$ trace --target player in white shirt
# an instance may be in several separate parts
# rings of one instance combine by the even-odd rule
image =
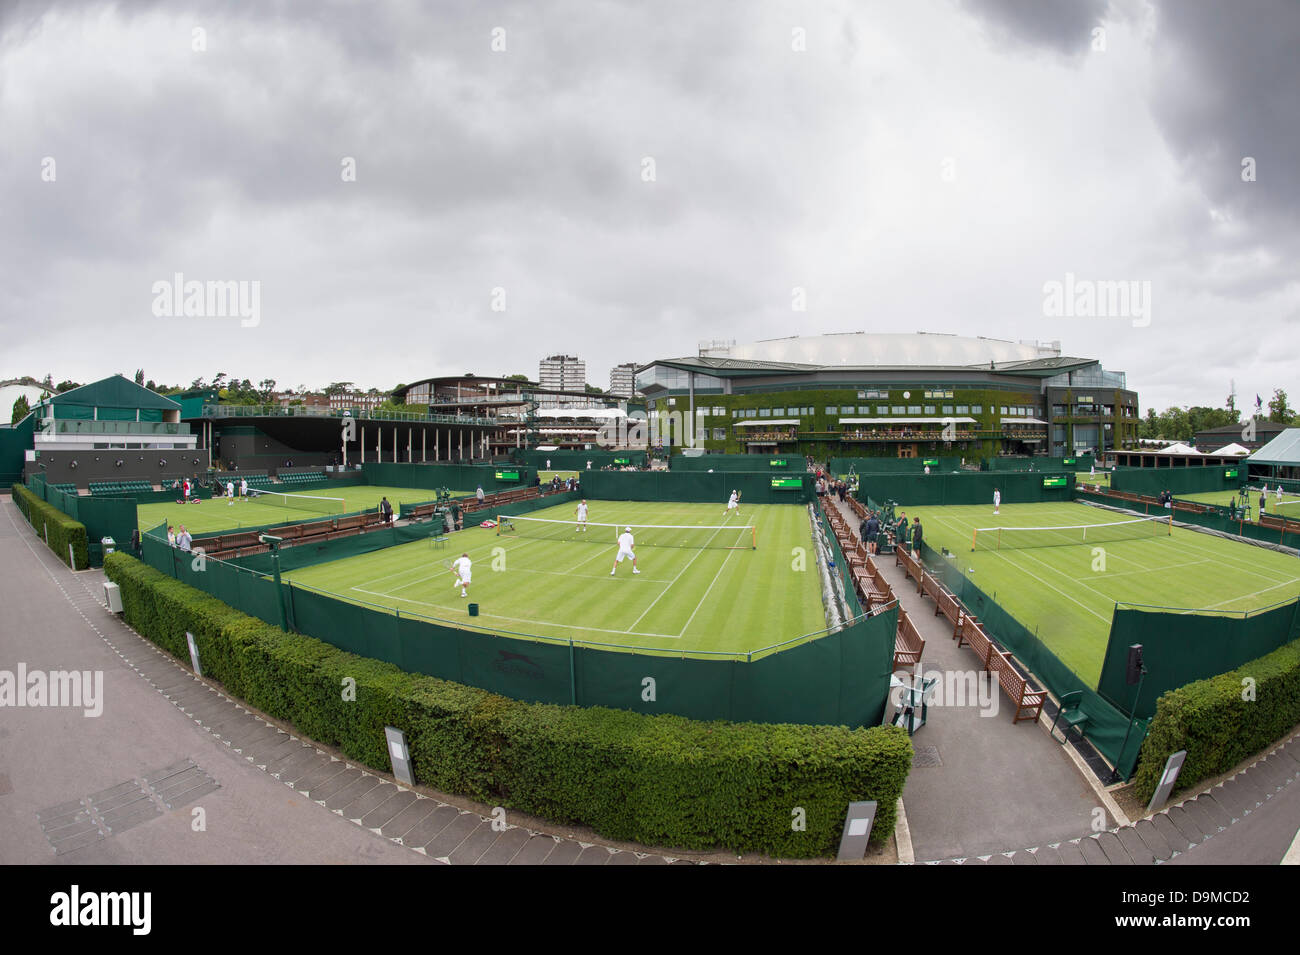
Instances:
[[[575,530],[583,532],[587,531],[588,509],[587,501],[584,499],[577,506],[576,512],[577,522]]]
[[[1000,513],[1001,494],[1000,490],[995,488],[993,496],[994,508],[994,513],[996,514]]]
[[[1283,488],[1280,482],[1275,491],[1275,499],[1276,503],[1280,506],[1283,496]]]
[[[472,563],[466,552],[453,562],[452,569],[456,576],[456,580],[452,588],[460,587],[462,597],[467,596],[467,587],[471,584],[472,570]]]
[[[226,492],[228,499],[228,506],[233,506],[235,493],[234,488],[233,481],[228,481],[226,484]]]
[[[240,489],[240,497],[246,499],[248,494],[248,486],[246,478],[241,480]]]
[[[727,505],[726,511],[724,511],[724,518],[730,515],[733,509],[739,517],[739,502],[740,492],[733,489]]]
[[[631,528],[629,525],[617,539],[619,547],[611,574],[615,575],[618,565],[626,558],[632,560],[633,574],[639,574],[639,570],[636,565],[636,557],[634,551],[634,539]]]

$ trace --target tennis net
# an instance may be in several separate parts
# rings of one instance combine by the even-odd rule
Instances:
[[[1168,514],[1107,523],[1050,527],[995,527],[974,529],[971,550],[1002,550],[1077,544],[1093,544],[1170,535],[1172,531],[1172,518]]]
[[[757,545],[756,526],[740,524],[714,526],[622,524],[588,522],[580,526],[576,519],[560,520],[505,515],[497,517],[497,535],[529,539],[557,540],[592,543],[607,547],[615,546],[618,538],[630,525],[635,547],[673,547],[693,549],[754,549]]]
[[[346,509],[345,499],[279,492],[256,488],[250,488],[248,494],[249,498],[259,503],[273,505],[320,514],[344,514]]]

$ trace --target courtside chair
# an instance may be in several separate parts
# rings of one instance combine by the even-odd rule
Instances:
[[[1082,711],[1081,706],[1083,690],[1076,690],[1064,694],[1060,699],[1060,705],[1049,732],[1055,740],[1054,730],[1059,722],[1063,727],[1063,737],[1057,741],[1064,746],[1068,741],[1069,732],[1071,728],[1078,730],[1080,741],[1084,735],[1083,728],[1089,721],[1087,714]]]

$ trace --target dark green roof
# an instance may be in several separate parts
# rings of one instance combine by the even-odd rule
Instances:
[[[55,395],[48,399],[50,404],[89,407],[106,407],[179,410],[180,404],[135,383],[121,375],[116,375]]]

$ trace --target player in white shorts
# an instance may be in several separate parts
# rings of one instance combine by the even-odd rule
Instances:
[[[726,510],[723,517],[729,516],[732,511],[736,511],[737,516],[739,516],[739,502],[740,492],[733,490],[729,499]]]
[[[228,481],[226,485],[226,492],[228,499],[228,506],[233,506],[234,500],[234,488],[233,481]]]
[[[576,512],[577,522],[575,530],[584,532],[587,530],[588,508],[585,498],[577,506]]]
[[[246,499],[248,494],[248,487],[246,479],[241,479],[240,490],[240,497]]]
[[[452,564],[452,569],[456,576],[456,580],[452,588],[460,587],[462,597],[467,596],[467,587],[471,584],[472,570],[472,563],[466,552]]]
[[[1000,513],[1001,494],[1000,490],[995,488],[993,496],[994,508],[994,513],[996,514]]]
[[[625,531],[617,538],[619,547],[611,574],[615,576],[617,565],[627,558],[632,560],[633,574],[639,574],[636,564],[636,557],[634,551],[634,539],[631,527],[625,527]]]

